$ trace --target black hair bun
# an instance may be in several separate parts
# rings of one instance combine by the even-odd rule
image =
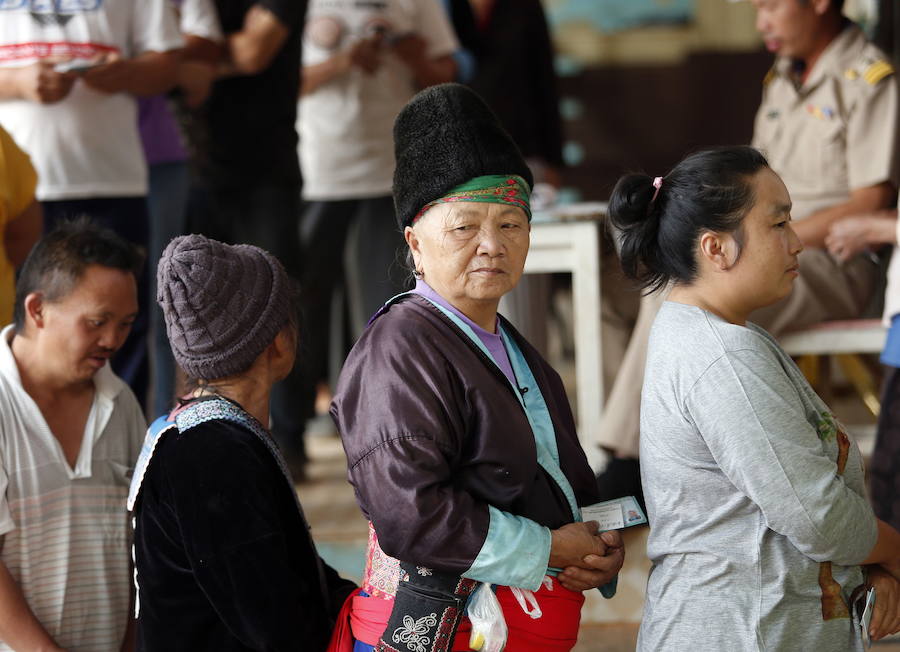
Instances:
[[[652,244],[656,244],[659,227],[659,211],[655,209],[654,195],[656,191],[652,177],[645,174],[632,173],[624,176],[617,182],[610,199],[608,212],[611,224],[617,232],[621,263],[623,270],[628,277],[637,279],[641,278],[640,268],[653,253]]]
[[[644,224],[647,220],[655,191],[652,178],[645,174],[632,173],[624,176],[618,181],[612,193],[609,205],[609,215],[613,224],[617,229],[624,230]]]

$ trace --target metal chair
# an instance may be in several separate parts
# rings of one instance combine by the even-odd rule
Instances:
[[[819,383],[821,356],[832,356],[836,359],[843,373],[854,387],[870,411],[877,417],[880,410],[877,385],[870,371],[858,356],[862,354],[879,354],[884,347],[887,331],[880,319],[860,319],[854,320],[824,322],[803,330],[785,334],[780,339],[781,346],[790,356],[799,358],[798,365],[812,385]]]

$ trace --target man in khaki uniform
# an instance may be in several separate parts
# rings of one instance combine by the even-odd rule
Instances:
[[[845,216],[893,206],[898,184],[898,90],[895,74],[885,55],[867,40],[859,28],[842,16],[842,0],[752,0],[757,10],[757,24],[768,49],[779,56],[764,81],[763,97],[755,122],[753,144],[767,156],[772,168],[782,177],[792,197],[794,228],[806,248],[800,257],[801,273],[790,296],[777,304],[753,314],[750,319],[776,335],[826,320],[858,317],[868,304],[878,279],[879,267],[864,254],[842,264],[825,251],[824,241],[831,224]],[[599,436],[600,445],[615,454],[608,473],[600,476],[601,485],[618,484],[637,469],[640,399],[649,329],[666,292],[661,292],[642,298],[639,314],[605,410]]]

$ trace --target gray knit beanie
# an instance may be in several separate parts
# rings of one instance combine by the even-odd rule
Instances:
[[[175,360],[190,377],[211,380],[239,373],[249,368],[291,318],[290,280],[280,262],[268,252],[252,245],[229,245],[195,234],[174,238],[164,250],[157,269],[157,300],[164,312],[167,332]]]

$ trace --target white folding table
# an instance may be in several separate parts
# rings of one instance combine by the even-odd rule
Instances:
[[[590,459],[597,450],[596,442],[603,405],[604,390],[602,368],[601,325],[601,279],[600,275],[601,237],[606,211],[606,203],[592,202],[559,207],[543,213],[536,213],[532,224],[530,249],[525,265],[525,274],[566,272],[572,275],[576,380],[576,409],[579,438]]]

